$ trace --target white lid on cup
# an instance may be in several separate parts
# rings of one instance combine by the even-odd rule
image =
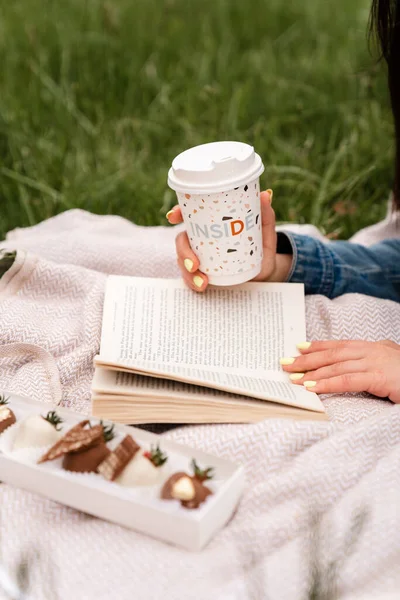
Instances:
[[[244,143],[231,141],[222,141],[197,146],[184,151],[174,159],[168,174],[168,186],[177,192],[189,192],[195,194],[221,192],[245,185],[260,176],[265,169],[261,159],[252,146]]]

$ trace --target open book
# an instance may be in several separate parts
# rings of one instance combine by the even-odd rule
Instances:
[[[302,284],[249,283],[229,288],[209,288],[205,294],[197,294],[187,288],[181,280],[110,276],[107,282],[104,307],[100,355],[95,358],[95,373],[92,388],[92,415],[124,423],[180,423],[255,422],[270,417],[289,417],[299,419],[327,419],[323,406],[317,395],[291,383],[279,365],[279,357],[297,355],[296,343],[306,339],[304,289]]]

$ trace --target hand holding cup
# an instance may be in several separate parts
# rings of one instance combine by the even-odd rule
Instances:
[[[271,205],[272,197],[272,190],[268,190],[260,194],[261,206],[263,259],[260,273],[252,281],[284,281],[290,269],[292,261],[292,257],[288,255],[276,255],[276,246],[275,215]],[[196,292],[204,292],[208,285],[208,279],[207,275],[199,270],[200,262],[196,254],[191,248],[188,236],[186,232],[181,232],[176,239],[176,247],[178,264],[183,278],[188,286]],[[167,214],[168,221],[172,224],[180,224],[183,220],[182,213],[180,207],[176,204]]]
[[[241,284],[258,276],[262,268],[263,250],[261,231],[261,214],[259,178],[264,169],[261,158],[250,145],[239,142],[222,141],[201,145],[182,152],[174,159],[168,174],[168,185],[176,192],[181,214],[186,226],[187,235],[191,249],[198,259],[192,269],[198,268],[207,275],[208,283],[217,286],[229,286]],[[190,260],[187,256],[186,266],[190,267]],[[200,285],[200,280],[196,279],[196,283]]]

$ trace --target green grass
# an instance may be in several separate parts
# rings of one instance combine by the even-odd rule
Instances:
[[[0,0],[0,238],[11,228],[33,224],[69,208],[78,207],[100,213],[117,213],[143,224],[165,223],[163,216],[175,199],[166,185],[167,170],[174,155],[188,147],[211,140],[230,139],[252,142],[265,161],[266,171],[262,179],[263,186],[275,189],[274,203],[279,220],[311,222],[342,238],[382,216],[392,180],[392,128],[383,67],[368,52],[366,36],[369,0],[181,0]]]

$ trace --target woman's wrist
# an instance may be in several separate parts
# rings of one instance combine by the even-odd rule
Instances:
[[[292,268],[293,259],[293,255],[287,254],[277,254],[276,259],[275,268],[269,280],[269,281],[274,282],[283,282],[287,281],[290,272]]]

